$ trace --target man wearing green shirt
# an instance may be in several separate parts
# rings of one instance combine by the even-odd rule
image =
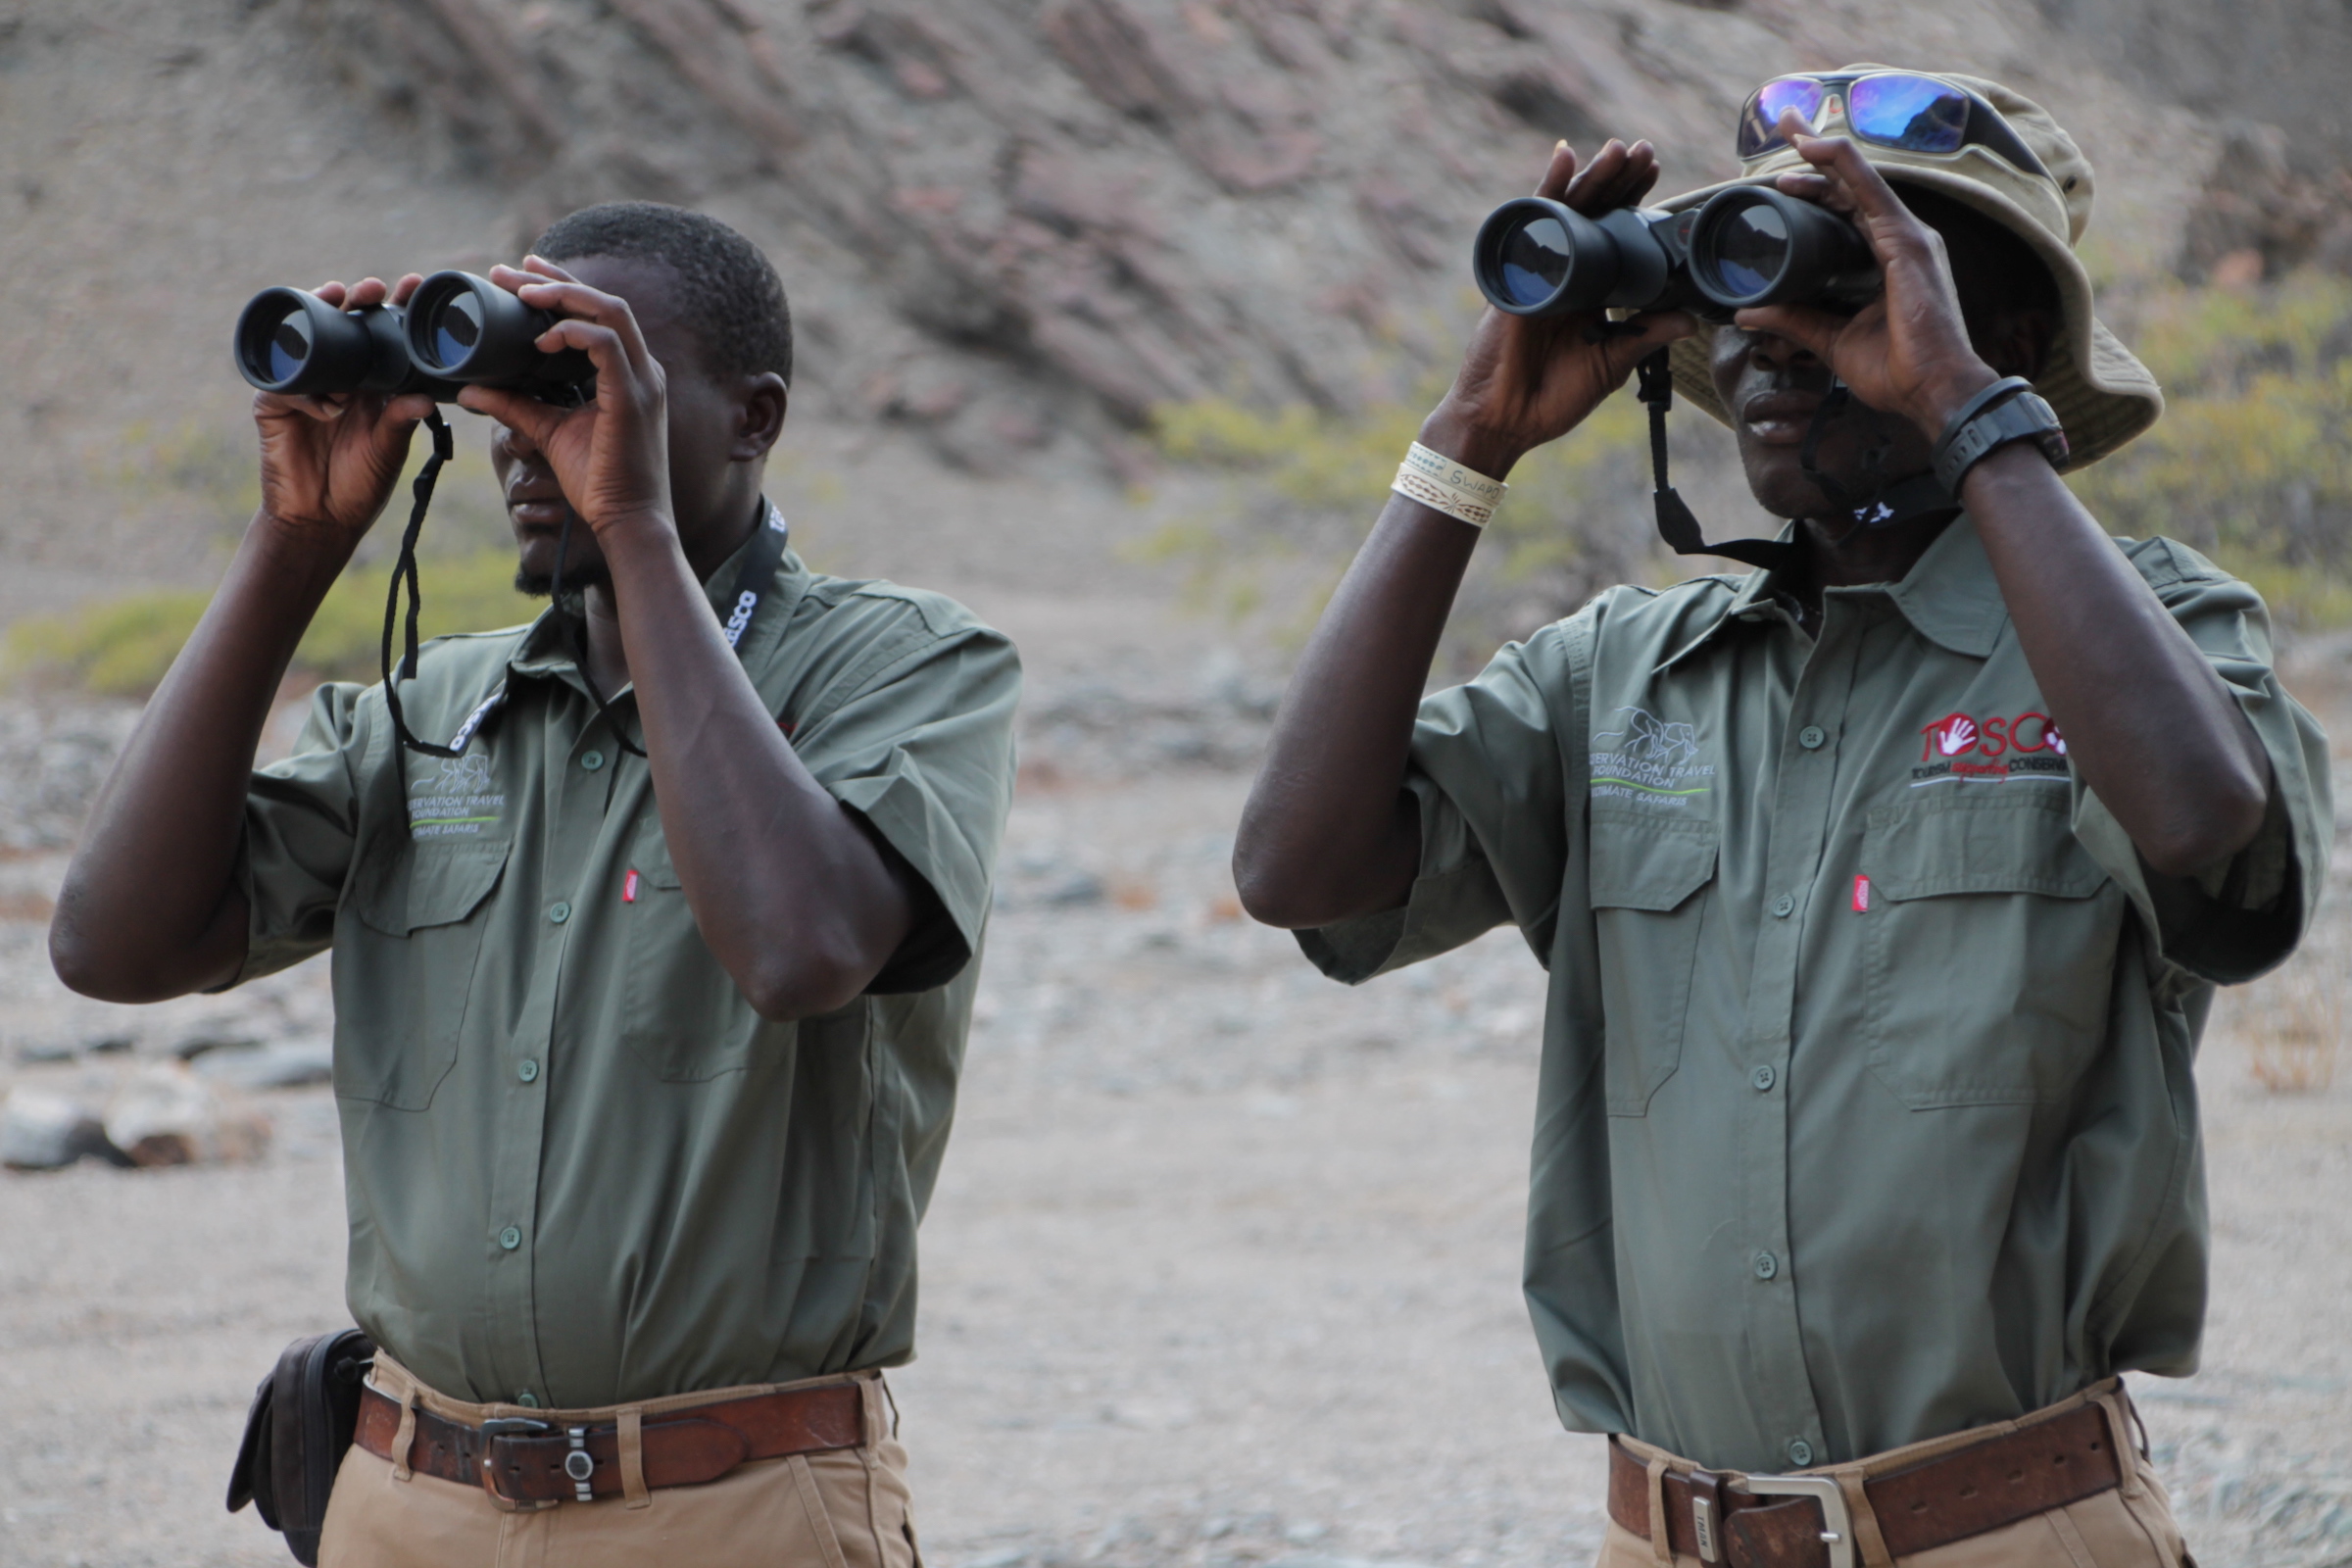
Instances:
[[[493,281],[561,318],[538,346],[586,352],[598,373],[593,400],[571,409],[473,387],[460,401],[498,421],[492,451],[520,551],[519,586],[579,585],[528,626],[432,642],[390,710],[382,687],[322,687],[294,757],[254,772],[254,747],[309,617],[387,500],[427,398],[258,399],[264,502],[213,605],[158,693],[94,810],[51,932],[57,970],[79,991],[128,1002],[227,987],[332,947],[353,1313],[380,1349],[319,1547],[327,1565],[769,1563],[904,1568],[915,1558],[904,1466],[878,1371],[912,1355],[915,1230],[944,1152],[1010,778],[1017,661],[1005,640],[937,594],[813,574],[792,553],[760,479],[786,412],[792,335],[781,283],[756,247],[712,219],[644,203],[574,213]],[[320,290],[334,304],[406,301],[415,277]],[[397,718],[450,757],[405,748]]]
[[[1515,923],[1551,977],[1532,1162],[1525,1291],[1563,1423],[1612,1435],[1606,1564],[2172,1566],[2187,1558],[2116,1374],[2194,1370],[2206,1290],[2207,1232],[2192,1060],[2215,984],[2250,979],[2289,954],[2322,888],[2332,827],[2323,737],[2277,682],[2259,597],[2184,547],[2110,540],[2057,475],[2121,446],[2161,412],[2153,379],[2096,320],[2074,250],[2091,207],[2089,165],[2043,110],[1991,82],[1860,67],[1768,83],[1744,120],[1741,177],[1831,208],[1862,230],[1885,291],[1857,313],[1773,305],[1711,331],[1664,311],[1604,330],[1594,316],[1489,316],[1300,662],[1240,832],[1235,864],[1244,902],[1336,978],[1356,983]],[[1753,495],[1790,528],[1740,546],[1760,568],[1654,590],[1621,587],[1499,654],[1474,682],[1422,698],[1430,662],[1486,506],[1519,455],[1567,433],[1660,347],[1682,394],[1734,426]],[[1611,142],[1585,167],[1561,146],[1538,192],[1593,215],[1641,200],[1658,175],[1652,150]],[[1974,420],[2015,374],[2048,400],[2072,449],[2013,427],[1954,473]]]

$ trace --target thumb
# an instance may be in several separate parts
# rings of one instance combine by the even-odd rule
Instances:
[[[1635,318],[1629,324],[1640,330],[1608,339],[1604,346],[1604,357],[1612,385],[1621,384],[1642,361],[1657,350],[1675,341],[1693,335],[1696,330],[1696,320],[1686,313],[1676,311],[1654,313]]]
[[[1775,305],[1746,309],[1736,314],[1735,324],[1741,329],[1778,336],[1828,363],[1832,349],[1849,318],[1809,306]]]
[[[458,403],[468,411],[488,416],[529,439],[543,449],[563,422],[568,412],[514,391],[479,385],[467,385],[460,391]]]

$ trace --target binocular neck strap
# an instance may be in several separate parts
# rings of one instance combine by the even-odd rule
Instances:
[[[381,662],[386,705],[399,745],[409,750],[443,759],[460,757],[465,742],[446,747],[417,739],[406,723],[397,681],[415,678],[418,649],[418,622],[421,599],[415,549],[441,470],[454,454],[453,433],[435,409],[423,421],[431,433],[432,450],[413,483],[414,503],[391,575],[381,644]],[[392,651],[404,584],[408,592],[404,656],[395,679]]]
[[[1668,350],[1658,349],[1638,364],[1638,395],[1648,411],[1656,525],[1662,538],[1677,555],[1713,555],[1770,570],[1788,570],[1795,565],[1800,548],[1794,541],[1744,539],[1708,544],[1694,515],[1668,481],[1667,415],[1672,405],[1673,382]]]

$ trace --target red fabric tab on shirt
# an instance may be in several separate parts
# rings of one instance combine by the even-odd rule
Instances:
[[[1852,907],[1855,912],[1868,912],[1870,906],[1871,887],[1867,875],[1856,875],[1853,880],[1852,895]]]
[[[639,873],[633,868],[626,872],[624,880],[622,897],[623,903],[633,903],[636,899],[639,880]]]

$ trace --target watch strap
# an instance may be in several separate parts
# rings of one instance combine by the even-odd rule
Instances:
[[[2021,440],[2033,440],[2054,466],[2070,452],[2061,419],[2024,377],[2010,376],[1983,390],[1948,420],[1932,462],[1936,480],[1956,497],[1967,469],[1996,449]]]

